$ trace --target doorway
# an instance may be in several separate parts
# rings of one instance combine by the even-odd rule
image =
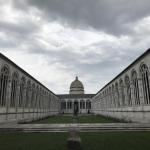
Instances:
[[[74,104],[74,114],[77,114],[79,111],[79,105],[78,101],[75,101]]]

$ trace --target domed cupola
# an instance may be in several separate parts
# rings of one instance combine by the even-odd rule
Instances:
[[[81,81],[78,80],[78,77],[76,77],[76,79],[71,83],[70,88],[70,94],[84,94],[84,87]]]

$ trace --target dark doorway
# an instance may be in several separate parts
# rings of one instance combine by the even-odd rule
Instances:
[[[78,101],[75,101],[74,104],[74,114],[77,114],[79,111],[79,105]]]

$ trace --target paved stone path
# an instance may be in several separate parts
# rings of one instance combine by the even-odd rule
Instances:
[[[150,124],[146,124],[132,123],[105,123],[99,124],[101,123],[87,124],[14,124],[8,123],[10,124],[1,124],[0,127],[0,132],[36,132],[68,132],[68,131],[73,129],[77,129],[81,132],[108,132],[113,131],[111,132],[118,131],[150,131]]]

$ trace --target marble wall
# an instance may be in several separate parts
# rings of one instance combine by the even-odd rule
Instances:
[[[2,122],[14,120],[34,119],[35,120],[41,118],[47,117],[47,116],[59,113],[60,107],[60,101],[58,97],[51,91],[38,81],[35,79],[30,75],[7,58],[4,55],[0,54],[0,123]]]
[[[124,70],[116,77],[100,90],[92,100],[92,112],[96,114],[100,114],[106,116],[112,117],[125,120],[131,122],[129,121],[136,122],[150,122],[150,49],[149,49]]]

